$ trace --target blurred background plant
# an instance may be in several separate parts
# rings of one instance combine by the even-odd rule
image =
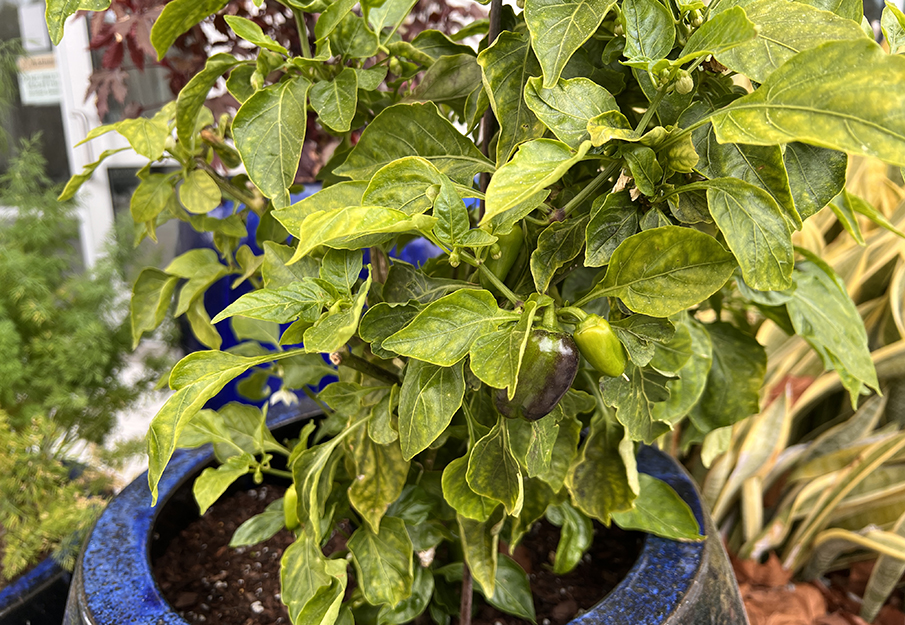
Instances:
[[[63,460],[61,452],[61,429],[48,418],[35,415],[25,427],[12,429],[8,416],[0,409],[0,588],[49,554],[64,567],[71,570],[83,538],[106,503],[112,481],[110,476]]]
[[[832,201],[832,212],[824,211],[807,222],[796,244],[819,255],[831,266],[852,297],[866,326],[872,358],[884,393],[861,401],[857,410],[852,408],[839,373],[830,369],[832,357],[813,348],[803,338],[787,334],[788,321],[766,305],[757,336],[768,352],[768,370],[763,390],[762,413],[709,436],[701,447],[695,472],[704,484],[704,495],[732,553],[759,562],[775,551],[783,568],[802,579],[815,579],[863,560],[877,559],[860,600],[860,617],[873,622],[905,571],[905,394],[905,244],[901,231],[905,226],[905,190],[900,172],[874,160],[854,159],[849,166],[848,190]]]

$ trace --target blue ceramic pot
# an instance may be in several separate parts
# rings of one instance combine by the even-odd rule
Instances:
[[[53,624],[59,623],[63,616],[71,575],[60,567],[52,558],[48,557],[27,573],[18,578],[11,584],[0,590],[0,625]]]
[[[626,578],[597,606],[573,621],[570,625],[745,625],[747,621],[737,586],[725,552],[709,517],[703,510],[697,491],[689,476],[671,458],[652,448],[644,447],[638,457],[639,470],[668,482],[691,507],[710,538],[700,543],[682,543],[651,536],[646,538],[638,560]],[[145,475],[141,476],[112,501],[98,521],[86,544],[75,570],[63,625],[118,625],[125,623],[156,625],[187,625],[167,602],[152,577],[149,553],[158,513],[182,485],[193,479],[213,458],[208,447],[175,453],[159,485],[159,505],[152,509]],[[271,428],[318,414],[310,404],[293,413],[271,411]]]

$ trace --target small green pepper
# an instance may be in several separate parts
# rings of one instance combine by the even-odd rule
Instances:
[[[503,282],[515,263],[523,246],[523,234],[520,228],[514,226],[511,231],[505,234],[498,235],[498,241],[499,255],[489,254],[485,266]],[[500,295],[497,288],[481,273],[480,280],[482,286],[496,295]]]
[[[298,528],[300,524],[297,511],[297,493],[294,483],[287,488],[284,494],[283,505],[284,517],[284,521],[287,529],[292,530]]]
[[[513,399],[509,401],[506,389],[501,389],[496,392],[494,399],[497,409],[505,416],[510,418],[521,417],[530,421],[538,420],[551,412],[571,386],[577,372],[579,362],[578,349],[570,334],[540,329],[535,329],[529,338],[525,350]]]
[[[579,324],[573,336],[583,356],[598,372],[611,377],[617,377],[623,374],[626,366],[626,357],[623,345],[613,331],[607,320],[595,314],[590,314]]]

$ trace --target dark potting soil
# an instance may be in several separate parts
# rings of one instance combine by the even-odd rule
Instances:
[[[254,489],[227,494],[173,538],[163,553],[153,561],[153,573],[164,596],[180,615],[190,623],[210,625],[273,625],[290,623],[288,612],[280,599],[280,560],[284,551],[294,540],[292,533],[284,529],[267,541],[249,547],[231,548],[229,543],[235,530],[246,520],[264,511],[267,505],[283,495],[285,488],[281,486],[262,485]]]
[[[249,491],[239,491],[225,495],[203,516],[194,520],[173,539],[153,562],[154,575],[167,601],[190,623],[210,625],[252,625],[289,624],[288,614],[280,599],[280,559],[284,550],[293,542],[293,535],[284,529],[268,541],[249,547],[234,549],[227,546],[236,528],[283,494],[282,486],[264,485]],[[636,560],[642,544],[642,534],[595,525],[595,541],[576,569],[563,577],[552,573],[553,560],[561,530],[543,520],[523,539],[512,555],[528,574],[532,586],[538,625],[562,625],[597,603],[623,579]],[[482,602],[476,592],[474,625],[523,625],[526,621],[498,611]]]

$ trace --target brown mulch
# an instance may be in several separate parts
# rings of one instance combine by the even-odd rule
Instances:
[[[848,572],[829,574],[829,586],[819,580],[811,582],[794,582],[789,571],[783,569],[777,555],[771,554],[767,562],[762,564],[752,561],[743,561],[731,558],[751,625],[868,625],[858,615],[861,603],[860,598],[864,591],[873,563],[869,562],[856,563]],[[902,593],[894,593],[875,620],[875,625],[905,625],[905,615],[902,611]]]

